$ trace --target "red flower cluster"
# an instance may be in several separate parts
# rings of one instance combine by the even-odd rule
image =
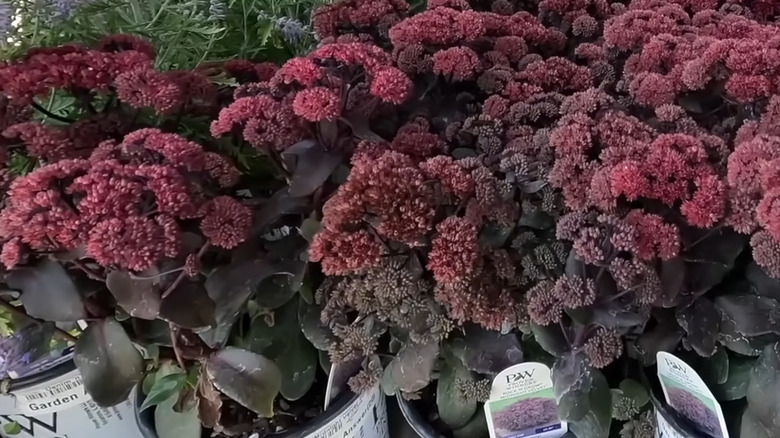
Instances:
[[[315,11],[312,18],[314,30],[324,39],[333,39],[345,32],[371,34],[378,28],[386,31],[390,26],[406,16],[410,9],[408,3],[402,0],[345,0],[322,6]]]
[[[7,205],[0,215],[0,235],[6,243],[3,252],[3,261],[9,269],[19,262],[22,247],[34,251],[64,251],[83,247],[87,255],[103,266],[141,271],[159,263],[164,258],[177,257],[181,250],[182,226],[179,221],[200,218],[202,232],[213,245],[232,248],[245,238],[251,224],[251,214],[248,208],[229,197],[210,198],[205,195],[225,183],[235,182],[236,170],[222,158],[217,159],[198,145],[174,134],[167,134],[155,129],[142,129],[127,135],[121,143],[110,141],[102,143],[88,159],[63,160],[43,167],[14,181],[8,194]]]

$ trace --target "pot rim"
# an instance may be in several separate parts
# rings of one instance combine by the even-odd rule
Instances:
[[[408,401],[404,399],[398,391],[395,395],[398,405],[404,418],[412,429],[416,433],[422,438],[445,438],[444,436],[435,431],[431,425],[424,421],[418,409],[417,409]]]
[[[279,434],[272,434],[268,437],[279,438],[304,438],[309,434],[313,432],[338,416],[345,411],[363,395],[347,391],[338,396],[328,409],[317,417],[298,427]],[[143,412],[138,411],[146,396],[143,392],[142,388],[139,383],[135,390],[134,417],[140,431],[144,438],[159,438],[155,430],[153,417],[154,409],[150,408]]]

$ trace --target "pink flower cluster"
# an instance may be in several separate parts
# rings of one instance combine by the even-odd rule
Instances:
[[[661,133],[634,117],[612,109],[610,104],[599,105],[594,100],[592,108],[601,110],[593,115],[580,111],[567,114],[550,134],[550,143],[555,149],[557,158],[550,176],[551,183],[562,189],[568,206],[578,210],[595,207],[605,211],[612,211],[621,200],[632,202],[642,199],[657,200],[671,207],[678,208],[691,225],[706,228],[715,224],[725,216],[726,186],[711,157],[715,152],[713,143],[723,143],[698,132],[676,133]],[[592,99],[595,95],[581,94],[571,100],[583,98]]]
[[[375,28],[384,28],[385,30],[407,15],[410,9],[408,3],[403,0],[347,0],[325,5],[317,9],[313,15],[313,26],[318,35],[325,39],[329,38],[333,39],[345,32],[362,33],[368,34],[373,33]]]
[[[82,248],[86,255],[105,267],[143,271],[167,258],[180,256],[183,227],[181,221],[201,219],[201,231],[211,244],[225,248],[233,248],[245,239],[251,225],[251,211],[232,197],[206,195],[236,182],[239,173],[228,161],[177,135],[165,133],[155,129],[142,129],[127,135],[122,142],[107,141],[101,144],[88,158],[63,160],[43,167],[15,180],[8,193],[5,207],[0,215],[0,235],[5,243],[2,261],[9,269],[19,263],[23,253],[22,249],[41,252],[67,251]]]

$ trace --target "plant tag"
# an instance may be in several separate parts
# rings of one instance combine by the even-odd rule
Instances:
[[[16,391],[14,394],[16,398],[16,407],[19,413],[26,415],[37,415],[58,412],[80,404],[91,399],[86,392],[81,375],[77,375],[69,379],[60,381],[49,386],[39,388],[30,390]]]
[[[511,366],[497,375],[493,381],[490,398],[484,405],[490,438],[513,438],[530,437],[559,438],[567,432],[567,423],[558,418],[557,410],[550,368],[540,363],[529,362]]]
[[[348,380],[360,371],[362,366],[363,358],[360,358],[337,364],[332,364],[328,375],[328,379],[324,404],[324,410],[327,410],[331,403],[348,388]]]
[[[681,416],[690,421],[693,426],[702,433],[715,438],[728,438],[728,434],[723,413],[719,403],[701,378],[691,366],[673,355],[665,352],[657,353],[658,375],[665,397],[667,404]]]

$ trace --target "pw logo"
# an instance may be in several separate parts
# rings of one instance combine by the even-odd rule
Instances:
[[[529,370],[531,371],[527,371],[516,373],[510,374],[506,376],[506,383],[510,383],[517,382],[523,380],[527,378],[531,378],[536,370]]]
[[[671,368],[684,374],[686,374],[686,369],[679,364],[675,362],[668,359],[665,359],[667,366]]]

